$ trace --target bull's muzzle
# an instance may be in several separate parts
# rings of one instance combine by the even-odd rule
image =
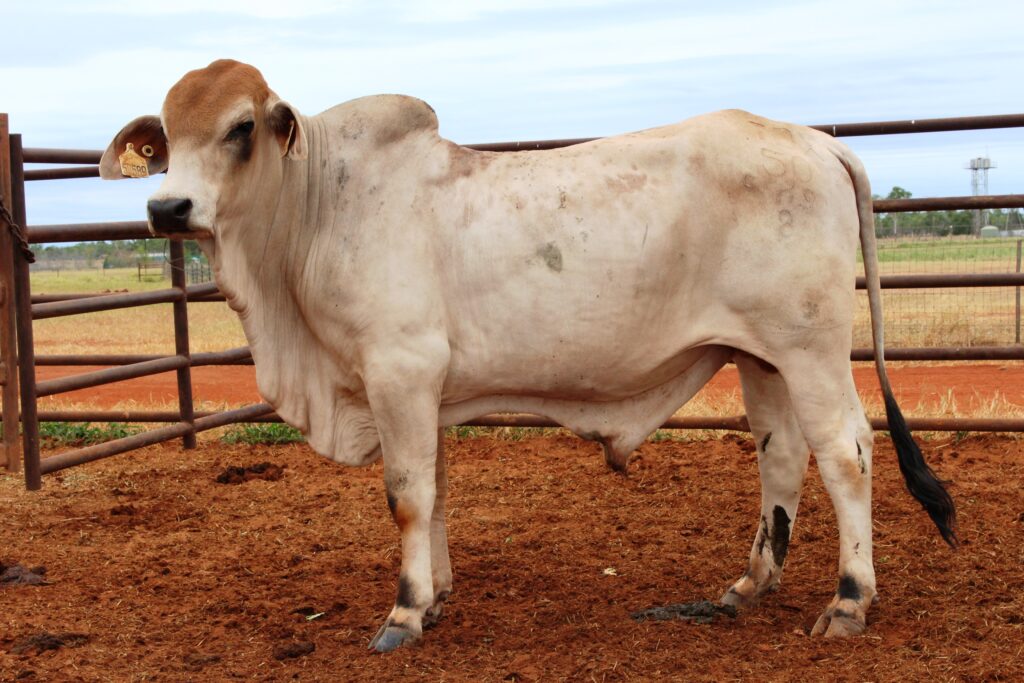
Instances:
[[[153,233],[167,234],[190,232],[189,220],[193,205],[190,199],[171,198],[173,199],[150,200],[147,204],[148,219]]]

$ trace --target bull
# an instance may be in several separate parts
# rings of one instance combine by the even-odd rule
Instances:
[[[853,384],[850,362],[857,246],[862,248],[876,361],[890,428],[907,486],[951,545],[956,542],[954,505],[909,434],[886,375],[877,259],[869,181],[861,163],[845,145],[823,133],[733,110],[698,116],[679,123],[555,150],[505,153],[474,151],[440,137],[435,112],[421,100],[393,94],[355,99],[308,118],[270,90],[258,69],[225,59],[187,74],[168,92],[160,115],[136,118],[117,134],[100,161],[102,178],[167,173],[147,205],[149,225],[155,235],[196,240],[211,263],[216,282],[239,317],[251,348],[260,392],[284,420],[306,434],[313,450],[343,465],[366,465],[382,458],[388,505],[401,535],[402,558],[395,605],[369,646],[383,653],[416,639],[439,618],[453,587],[444,519],[447,483],[440,430],[490,412],[539,413],[602,445],[609,466],[622,470],[632,451],[729,361],[737,364],[763,485],[761,515],[746,571],[724,594],[722,602],[743,608],[779,585],[811,450],[836,511],[839,537],[839,578],[836,592],[812,632],[841,637],[862,632],[877,589],[872,559],[871,490],[873,434]]]

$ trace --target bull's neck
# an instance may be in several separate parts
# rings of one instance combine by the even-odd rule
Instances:
[[[319,219],[318,203],[320,199],[315,186],[310,180],[322,166],[324,154],[324,135],[321,122],[306,117],[303,122],[309,151],[306,159],[284,161],[281,187],[275,196],[261,195],[250,210],[225,227],[210,253],[217,284],[227,297],[229,305],[241,315],[244,323],[254,315],[259,316],[268,311],[273,315],[284,306],[304,268],[309,249],[309,244],[319,227],[313,223]]]

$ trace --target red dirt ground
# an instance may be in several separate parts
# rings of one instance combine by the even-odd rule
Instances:
[[[960,409],[967,410],[983,405],[999,394],[1015,405],[1024,406],[1024,364],[1012,363],[889,367],[890,377],[899,401],[908,411],[919,405],[934,405],[948,392],[952,392]],[[217,404],[236,405],[260,401],[253,366],[218,367],[208,366],[193,369],[193,388],[196,399]],[[133,399],[141,404],[174,402],[178,399],[175,373],[157,375],[60,395],[60,399],[86,402],[98,408],[107,408],[124,399]],[[854,371],[856,383],[863,397],[873,397],[879,406],[881,399],[873,364],[855,366]],[[739,391],[738,375],[734,367],[728,366],[717,374],[707,387],[711,395]],[[90,368],[38,367],[36,376],[41,380],[97,369]]]
[[[385,501],[379,465],[351,471],[317,457],[305,445],[272,448],[205,442],[193,452],[168,443],[46,477],[43,492],[26,493],[15,476],[0,477],[0,563],[46,568],[44,586],[0,586],[0,679],[60,681],[385,680],[504,681],[728,680],[803,681],[814,680],[987,681],[1024,679],[1024,498],[1024,441],[994,435],[924,443],[925,456],[947,480],[959,508],[962,548],[946,549],[920,507],[904,491],[891,445],[879,438],[875,456],[874,530],[880,604],[870,612],[868,634],[842,642],[809,637],[809,629],[836,589],[837,546],[834,515],[812,464],[781,590],[738,618],[701,626],[679,622],[633,622],[629,613],[654,605],[717,597],[742,572],[758,522],[759,493],[753,444],[737,436],[702,442],[665,441],[643,444],[624,477],[606,470],[598,445],[565,436],[547,436],[515,442],[484,438],[448,442],[451,488],[448,519],[456,584],[447,615],[420,645],[384,656],[367,653],[366,646],[394,599],[400,552]],[[215,482],[228,466],[253,466],[265,461],[284,466],[283,475],[228,485]],[[46,632],[65,639],[63,647],[43,651]]]

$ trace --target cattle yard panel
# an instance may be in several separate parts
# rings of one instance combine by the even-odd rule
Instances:
[[[179,437],[186,449],[194,447],[197,432],[240,422],[281,422],[270,405],[263,403],[220,412],[194,411],[191,388],[191,368],[206,365],[251,365],[253,361],[247,346],[215,352],[189,353],[187,303],[225,300],[214,284],[187,285],[182,243],[170,241],[172,284],[170,289],[124,294],[92,294],[31,295],[27,255],[16,247],[5,229],[0,237],[0,259],[14,267],[0,269],[13,275],[13,296],[6,297],[16,311],[17,355],[21,389],[21,413],[26,484],[30,490],[41,488],[41,475]],[[146,305],[172,303],[176,353],[171,356],[148,354],[34,355],[32,320]],[[37,411],[38,397],[174,370],[178,376],[178,411],[59,410]],[[9,163],[3,159],[4,146],[0,143],[0,161],[12,179],[11,210],[15,222],[25,226],[24,181],[98,177],[99,150],[22,149],[20,136],[10,136]],[[40,421],[170,423],[165,426],[128,437],[63,453],[40,461],[38,425]],[[813,126],[834,136],[851,136],[1024,127],[1024,114]],[[29,244],[152,238],[144,221],[29,226],[26,231]],[[880,277],[883,289],[1024,286],[1024,277],[1017,273],[893,275]],[[886,349],[886,359],[927,361],[1024,360],[1024,345]],[[993,208],[1024,208],[1024,195],[875,200],[874,212]],[[910,429],[933,431],[1024,431],[1024,419],[997,418],[909,418]],[[717,429],[750,431],[745,416],[669,418],[664,429]],[[488,415],[465,423],[469,426],[510,427],[559,427],[549,419],[532,415]],[[490,151],[510,151],[552,149],[597,139],[595,138],[478,144],[466,147]],[[37,383],[34,370],[37,365],[76,366],[103,366],[107,369]],[[84,165],[25,171],[24,163]],[[874,360],[872,348],[852,351],[852,361]],[[9,380],[4,386],[4,416],[16,402],[7,398],[12,384]],[[884,417],[871,419],[873,429],[887,429]],[[13,359],[2,366],[12,376]],[[857,278],[857,289],[865,289],[864,278]],[[15,436],[17,430],[7,428],[5,434]]]

